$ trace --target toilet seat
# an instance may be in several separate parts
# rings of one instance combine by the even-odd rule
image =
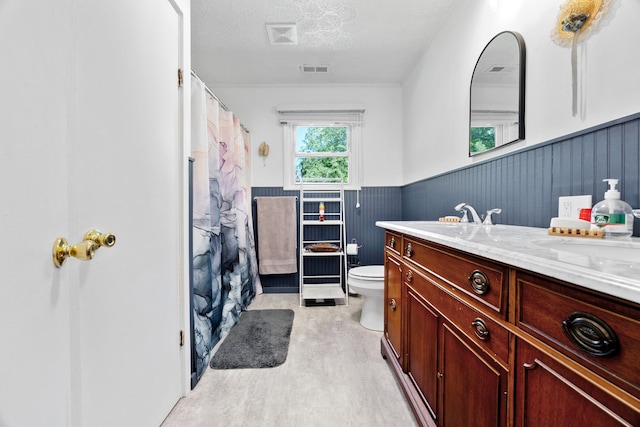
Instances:
[[[367,281],[377,281],[384,280],[384,265],[372,265],[370,266],[365,266],[357,267],[350,269],[348,274],[350,278]]]

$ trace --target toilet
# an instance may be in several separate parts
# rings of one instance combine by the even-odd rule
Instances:
[[[384,265],[373,265],[351,268],[348,273],[348,283],[350,292],[360,294],[364,298],[360,320],[360,324],[365,328],[376,331],[383,331],[384,319],[384,306],[383,302],[384,294]]]

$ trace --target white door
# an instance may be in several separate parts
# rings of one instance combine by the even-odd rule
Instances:
[[[0,426],[49,426],[52,420],[60,425],[70,417],[70,334],[69,319],[70,307],[69,270],[56,270],[52,262],[51,252],[54,239],[68,233],[67,152],[69,135],[68,102],[72,88],[71,75],[73,68],[71,20],[71,0],[47,2],[0,0],[0,81],[7,82],[0,91],[0,230],[4,243],[0,245]]]
[[[179,398],[181,388],[180,343],[181,217],[181,150],[179,140],[178,80],[180,27],[179,16],[168,0],[105,1],[92,0],[77,3],[77,131],[71,151],[70,204],[71,233],[75,238],[93,227],[116,235],[117,243],[111,248],[100,248],[92,261],[80,263],[77,294],[77,319],[71,319],[72,346],[80,355],[79,372],[83,426],[157,426]]]
[[[4,242],[0,247],[0,426],[158,426],[180,396],[184,383],[179,342],[181,294],[184,283],[184,170],[186,163],[180,141],[179,101],[183,95],[177,84],[177,70],[180,66],[182,19],[170,0],[57,0],[0,0],[0,80],[5,81],[0,98],[0,228]],[[54,268],[51,255],[54,238],[63,236],[73,245],[92,227],[117,235],[115,247],[99,249],[91,262],[69,258],[61,269]]]

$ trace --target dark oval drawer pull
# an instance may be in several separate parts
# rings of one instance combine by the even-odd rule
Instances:
[[[411,258],[414,252],[413,251],[413,249],[411,243],[407,244],[405,252],[407,257]]]
[[[487,325],[482,319],[478,318],[477,318],[472,322],[472,326],[477,337],[483,340],[489,339],[490,333]]]
[[[613,355],[619,350],[619,342],[615,332],[611,329],[607,323],[595,316],[584,312],[573,312],[561,323],[565,334],[578,348],[593,356],[601,357]]]
[[[395,248],[395,238],[392,236],[389,242],[389,246],[392,248]]]
[[[479,295],[484,295],[489,291],[490,287],[490,282],[488,277],[482,271],[478,270],[474,270],[468,279],[471,287],[474,292]]]
[[[408,282],[412,282],[413,278],[413,274],[411,270],[408,270],[406,274],[406,277]]]

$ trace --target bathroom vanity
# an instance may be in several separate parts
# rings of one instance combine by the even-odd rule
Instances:
[[[432,222],[377,222],[385,231],[385,324],[381,351],[393,370],[420,424],[424,426],[586,426],[639,426],[640,422],[640,245],[638,238],[621,242],[548,236],[546,229],[498,225],[489,226]]]

